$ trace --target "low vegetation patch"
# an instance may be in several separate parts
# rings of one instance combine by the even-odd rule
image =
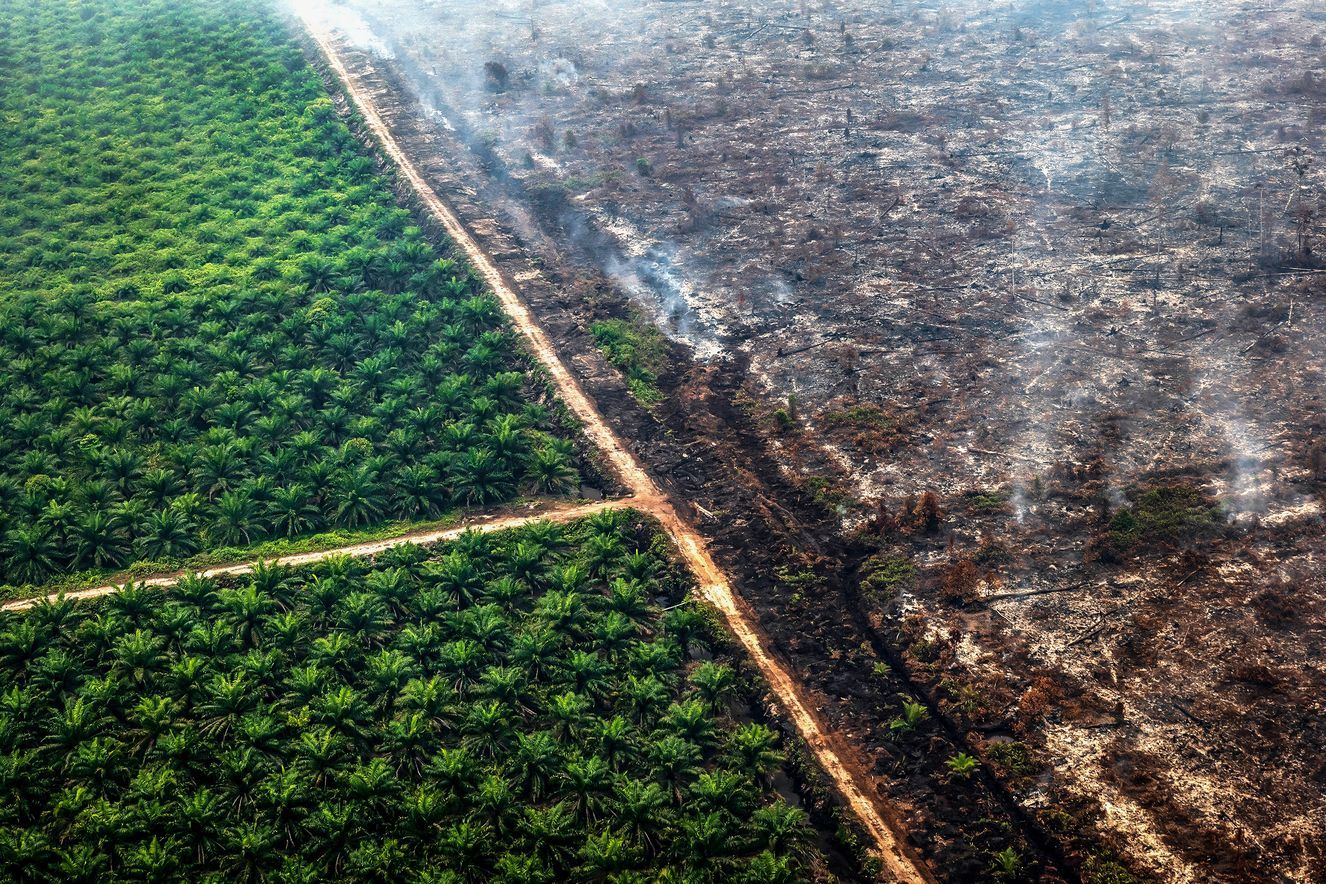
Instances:
[[[903,412],[894,412],[874,403],[857,403],[841,407],[825,409],[818,417],[820,425],[831,435],[848,437],[843,440],[865,453],[884,453],[905,442],[909,429],[915,422],[915,415]]]
[[[1209,534],[1219,529],[1226,521],[1220,505],[1197,489],[1184,486],[1161,486],[1131,493],[1129,504],[1117,510],[1109,520],[1107,534],[1109,542],[1119,550],[1130,550],[1148,543],[1171,542],[1187,537]]]
[[[993,490],[981,490],[971,491],[966,494],[966,503],[973,512],[1001,512],[1006,510],[1010,496],[1008,489],[995,489]]]
[[[0,874],[5,880],[477,881],[806,880],[820,864],[805,813],[780,799],[771,784],[784,759],[773,730],[734,715],[735,671],[706,651],[705,616],[686,606],[663,612],[650,600],[683,588],[643,533],[616,510],[567,527],[544,522],[503,534],[472,534],[438,548],[401,547],[370,562],[339,557],[298,572],[266,566],[242,581],[185,580],[171,592],[131,588],[94,603],[58,602],[0,619]]]
[[[657,385],[658,377],[667,365],[667,344],[660,332],[654,327],[638,319],[610,319],[593,322],[591,330],[597,344],[610,364],[624,374],[629,391],[643,406],[652,407],[662,400],[663,394]]]
[[[879,555],[873,557],[865,563],[861,585],[863,590],[880,600],[890,599],[912,584],[918,571],[910,559],[903,555]]]

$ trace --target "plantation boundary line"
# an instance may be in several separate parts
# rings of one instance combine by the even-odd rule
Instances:
[[[517,528],[539,521],[568,522],[589,516],[601,511],[623,505],[621,501],[604,500],[570,506],[560,505],[521,515],[512,515],[473,521],[447,528],[413,531],[387,538],[323,550],[212,567],[194,572],[182,571],[136,580],[126,581],[138,586],[165,588],[175,584],[188,573],[195,573],[204,578],[250,574],[259,563],[293,567],[313,564],[335,556],[368,557],[405,544],[429,545],[453,539],[468,531],[486,533]],[[125,585],[117,583],[79,590],[53,593],[8,602],[0,606],[0,611],[19,611],[31,609],[41,602],[62,598],[74,600],[98,598],[116,593]]]
[[[926,867],[907,848],[878,801],[857,781],[866,777],[848,768],[846,746],[837,735],[827,732],[803,698],[799,685],[768,649],[752,615],[736,595],[728,579],[712,557],[703,538],[683,518],[606,422],[565,364],[524,303],[455,214],[425,180],[397,142],[366,89],[349,74],[332,36],[303,3],[295,11],[388,158],[495,294],[509,318],[549,376],[566,406],[582,421],[585,434],[614,466],[623,484],[633,492],[633,498],[619,503],[657,518],[696,577],[702,597],[722,613],[728,625],[768,683],[782,709],[837,790],[867,830],[888,877],[901,882],[930,882],[935,880]]]

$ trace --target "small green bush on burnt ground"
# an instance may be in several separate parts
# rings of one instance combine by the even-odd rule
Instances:
[[[591,330],[597,344],[604,353],[608,362],[624,374],[629,391],[643,406],[650,407],[662,400],[663,394],[657,385],[659,374],[665,370],[667,362],[667,344],[659,331],[639,318],[629,320],[617,319],[597,321],[592,324]]]
[[[625,513],[609,512],[569,527],[545,523],[498,535],[471,534],[443,547],[394,549],[374,563],[340,557],[300,572],[268,567],[226,585],[191,577],[171,591],[130,588],[96,603],[58,602],[0,620],[0,879],[375,880],[548,882],[573,880],[804,881],[820,867],[805,813],[782,802],[770,784],[784,759],[771,729],[731,717],[734,672],[721,662],[700,662],[705,617],[687,606],[663,613],[652,600],[680,589],[646,533],[624,525]]]
[[[1104,534],[1094,543],[1095,551],[1103,560],[1108,561],[1132,553],[1145,551],[1146,547],[1168,545],[1185,540],[1210,536],[1218,532],[1226,522],[1225,514],[1219,504],[1199,489],[1187,486],[1166,485],[1130,492],[1128,504],[1115,510],[1106,524]]]
[[[0,583],[38,583],[65,571],[118,568],[136,559],[177,560],[199,550],[400,519],[432,518],[455,506],[506,500],[521,492],[562,492],[578,486],[577,457],[560,433],[543,385],[533,383],[495,302],[464,267],[440,255],[424,240],[339,117],[299,49],[265,3],[151,0],[139,3],[15,0],[0,19],[0,148],[0,251]]]

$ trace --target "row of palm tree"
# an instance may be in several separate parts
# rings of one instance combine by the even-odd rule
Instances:
[[[329,530],[433,518],[459,506],[491,504],[521,494],[561,494],[578,488],[580,460],[545,385],[533,381],[494,300],[466,268],[430,247],[345,126],[295,44],[264,3],[47,3],[19,0],[0,19],[0,109],[25,124],[0,126],[0,160],[19,172],[0,181],[0,406],[0,583],[39,584],[62,572],[118,568],[138,559],[177,560],[205,550]]]
[[[663,613],[652,600],[681,588],[646,532],[621,511],[607,511],[569,527],[544,522],[501,535],[470,534],[443,548],[396,548],[373,563],[339,557],[302,572],[267,566],[229,585],[191,576],[170,593],[131,587],[96,604],[58,601],[0,620],[0,787],[0,877],[83,877],[100,880],[152,877],[222,880],[658,880],[800,880],[819,864],[805,813],[778,799],[771,780],[784,761],[772,730],[739,719],[738,680],[731,666],[708,658],[705,618],[687,605]]]

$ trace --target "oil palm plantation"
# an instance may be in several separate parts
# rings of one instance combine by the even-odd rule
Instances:
[[[675,578],[655,553],[649,533],[614,516],[550,531],[538,526],[508,534],[468,537],[436,550],[400,549],[374,563],[342,559],[295,571],[266,566],[224,583],[192,576],[170,594],[135,587],[102,602],[46,604],[30,614],[0,614],[0,672],[10,688],[0,696],[0,778],[10,799],[0,817],[0,876],[90,874],[107,881],[148,877],[239,879],[414,878],[430,868],[466,880],[639,880],[671,875],[693,880],[805,879],[819,861],[805,816],[782,802],[767,784],[783,760],[772,730],[730,717],[737,700],[730,666],[715,660],[673,672],[680,654],[659,610],[645,603],[629,619],[619,610],[622,573],[642,573],[647,598],[669,592]],[[697,654],[708,638],[701,623],[687,633]],[[598,637],[624,628],[630,636],[600,649]],[[629,660],[661,660],[658,672],[636,672]],[[489,596],[501,586],[505,605]]]

